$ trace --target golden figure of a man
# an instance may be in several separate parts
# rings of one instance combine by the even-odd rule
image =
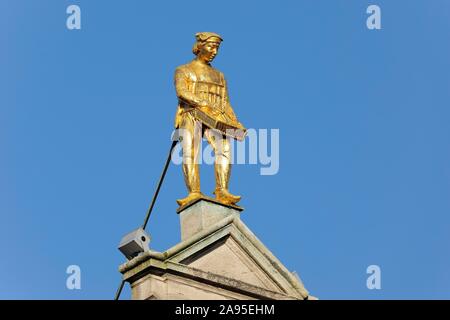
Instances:
[[[211,63],[217,54],[222,40],[220,35],[210,32],[196,33],[196,42],[193,48],[193,53],[197,56],[190,63],[177,67],[175,74],[175,84],[176,92],[179,102],[175,122],[175,127],[183,130],[189,134],[182,134],[183,166],[184,179],[189,193],[187,197],[176,201],[181,206],[203,196],[200,190],[199,162],[198,160],[202,135],[208,141],[215,153],[215,173],[216,185],[214,193],[219,202],[235,205],[241,197],[230,193],[228,189],[231,170],[230,142],[222,130],[211,127],[211,122],[215,123],[219,122],[231,128],[245,129],[237,119],[229,102],[227,86],[223,73],[212,67]],[[208,113],[210,126],[204,126],[198,117]]]

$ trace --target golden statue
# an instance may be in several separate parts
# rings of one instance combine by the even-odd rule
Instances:
[[[228,189],[231,170],[230,142],[228,136],[241,141],[245,135],[245,128],[237,119],[229,102],[227,86],[223,73],[214,68],[210,64],[217,54],[222,40],[220,35],[210,32],[196,33],[196,42],[193,48],[193,53],[197,56],[190,63],[177,67],[175,74],[175,85],[177,97],[179,102],[175,122],[175,127],[186,131],[188,134],[182,136],[183,166],[184,179],[189,193],[187,197],[176,201],[181,206],[203,196],[200,190],[200,180],[198,164],[198,158],[201,147],[201,138],[205,137],[214,150],[215,158],[215,173],[216,185],[214,193],[217,200],[225,204],[235,205],[241,197],[230,193]]]

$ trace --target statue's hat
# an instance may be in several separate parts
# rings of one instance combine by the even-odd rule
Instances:
[[[216,33],[210,32],[200,32],[195,34],[197,42],[204,42],[208,41],[219,42],[219,43],[223,41],[222,37]],[[214,39],[215,38],[217,39]]]

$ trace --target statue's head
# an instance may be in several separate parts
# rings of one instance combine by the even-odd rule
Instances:
[[[196,42],[193,48],[193,52],[197,57],[200,60],[206,63],[210,63],[214,59],[218,52],[220,45],[223,40],[220,35],[210,32],[201,32],[196,34]]]

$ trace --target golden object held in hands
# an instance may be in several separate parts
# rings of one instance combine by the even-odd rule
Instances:
[[[209,128],[218,130],[220,132],[224,135],[234,138],[240,141],[244,140],[246,132],[242,125],[231,120],[225,119],[226,120],[220,119],[224,114],[217,110],[207,106],[205,107],[194,108],[192,111],[195,118],[197,119]]]
[[[179,103],[175,121],[175,127],[189,132],[188,138],[184,137],[182,142],[183,156],[183,172],[186,185],[189,193],[187,197],[176,201],[181,207],[198,198],[203,196],[200,190],[200,181],[198,165],[198,159],[201,143],[196,134],[196,123],[200,122],[204,125],[199,138],[203,135],[213,148],[215,153],[215,169],[216,187],[214,193],[217,200],[225,204],[234,205],[240,200],[240,196],[232,195],[228,190],[229,181],[231,170],[230,147],[228,137],[244,140],[246,128],[238,121],[229,102],[227,85],[223,73],[214,68],[210,64],[217,54],[222,40],[220,35],[210,32],[196,33],[196,42],[193,48],[193,53],[197,56],[194,60],[187,64],[177,67],[175,74],[175,86]],[[223,139],[216,139],[218,133]]]

